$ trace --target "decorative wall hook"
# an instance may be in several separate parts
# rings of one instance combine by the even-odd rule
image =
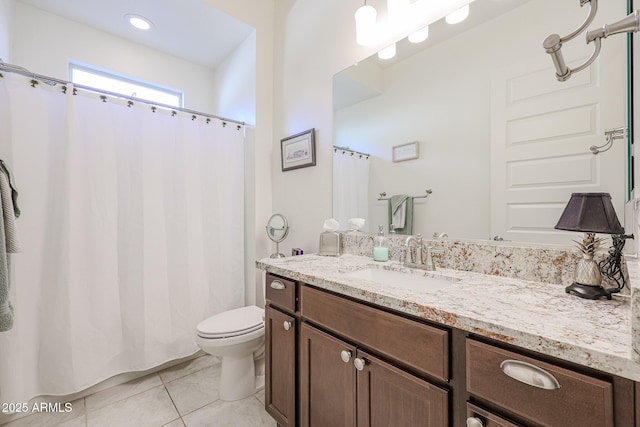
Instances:
[[[600,146],[591,145],[590,150],[595,156],[600,153],[605,152],[612,148],[614,140],[619,139],[624,139],[626,135],[627,127],[621,127],[605,130],[606,143]]]
[[[601,40],[611,35],[630,32],[636,32],[640,30],[640,15],[638,10],[636,10],[623,19],[611,24],[606,24],[602,27],[594,30],[588,31],[586,35],[586,44],[594,42],[595,50],[591,57],[583,64],[573,69],[567,66],[561,51],[562,45],[571,40],[584,31],[593,20],[597,11],[597,0],[580,0],[581,7],[588,3],[590,4],[590,12],[585,22],[576,30],[565,37],[561,37],[557,34],[551,34],[544,40],[543,45],[546,52],[551,55],[556,71],[556,78],[560,81],[565,81],[569,79],[572,74],[581,71],[591,65],[595,60],[599,54],[601,49]]]

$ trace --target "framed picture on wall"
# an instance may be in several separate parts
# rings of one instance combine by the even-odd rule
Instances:
[[[316,165],[314,128],[311,129],[283,139],[281,141],[281,149],[282,171],[297,169]]]
[[[399,162],[419,158],[419,142],[417,141],[392,147],[392,158],[393,162]]]

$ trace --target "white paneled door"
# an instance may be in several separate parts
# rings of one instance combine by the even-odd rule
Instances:
[[[606,192],[611,194],[619,219],[623,221],[626,197],[627,153],[627,140],[615,140],[612,150],[594,156],[588,148],[606,143],[604,130],[627,125],[626,39],[621,35],[619,40],[608,39],[598,60],[589,68],[573,75],[567,82],[557,82],[551,60],[547,54],[494,72],[492,81],[491,170],[491,200],[492,236],[499,235],[506,240],[557,243],[570,243],[576,233],[559,232],[553,229],[572,192]],[[588,58],[582,57],[569,64],[574,67]],[[611,68],[613,61],[620,65]],[[600,67],[605,60],[607,67]]]

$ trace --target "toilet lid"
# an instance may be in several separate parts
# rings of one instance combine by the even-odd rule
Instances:
[[[215,315],[204,320],[197,325],[197,332],[201,337],[210,338],[219,338],[236,336],[250,333],[259,329],[264,326],[263,318],[264,314],[264,310],[256,306],[249,306],[231,310]]]

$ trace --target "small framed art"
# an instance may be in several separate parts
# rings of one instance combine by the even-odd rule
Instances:
[[[417,141],[392,147],[392,158],[393,162],[399,162],[419,158],[419,142]]]
[[[311,166],[315,166],[316,162],[315,151],[315,143],[314,128],[308,130],[281,140],[281,149],[282,171],[286,171]]]

